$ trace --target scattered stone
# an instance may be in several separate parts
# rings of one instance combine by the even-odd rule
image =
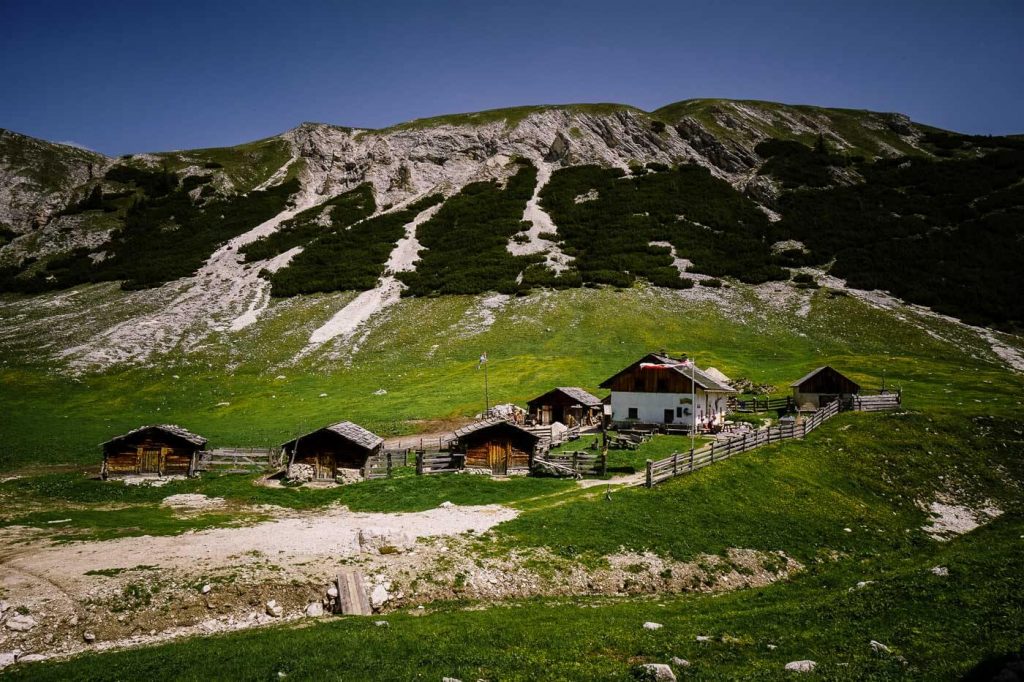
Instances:
[[[694,639],[698,642],[707,642],[711,641],[711,637],[709,636],[701,636],[699,635]]]
[[[14,664],[17,660],[16,654],[12,653],[0,653],[0,670],[6,667]]]
[[[0,601],[0,615],[1,615],[9,608],[9,604],[7,601],[1,600]]]
[[[83,634],[83,638],[86,643],[92,643],[96,641],[96,635],[93,633],[88,631]]]
[[[812,672],[816,667],[816,662],[811,660],[800,660],[787,663],[784,670],[793,672],[806,673]]]
[[[384,620],[379,620],[374,622],[375,627],[389,627],[389,622]]]
[[[33,617],[19,614],[9,617],[6,621],[6,627],[10,630],[17,632],[26,632],[32,630],[37,624],[36,620]]]
[[[447,677],[443,677],[441,682],[462,682],[462,680],[458,678]]]
[[[332,599],[337,598],[339,594],[337,587],[332,586],[327,589],[327,596]]]
[[[377,396],[385,395],[388,393],[386,389],[382,388],[379,389],[375,391],[374,390],[374,395],[379,395]]]
[[[650,663],[639,666],[636,677],[643,680],[649,680],[655,682],[676,682],[676,677],[674,673],[668,665],[659,663]]]
[[[279,679],[283,679],[287,677],[287,673],[284,671],[278,671],[277,675]]]
[[[323,605],[319,602],[312,602],[306,607],[305,612],[305,616],[315,618],[322,617],[324,613]]]
[[[439,508],[449,509],[455,506],[452,502],[448,501],[444,501],[439,505]]]
[[[282,380],[286,379],[286,376],[284,375],[277,375],[275,378],[278,380]]]
[[[283,616],[283,607],[277,604],[276,600],[271,600],[266,603],[266,613],[267,615],[275,618]]]
[[[777,645],[772,644],[768,644],[767,647],[769,650],[773,650],[777,649]]]
[[[663,627],[663,625],[659,623],[653,622],[645,622],[642,627],[647,630],[657,630]]]
[[[844,532],[851,533],[853,532],[851,528],[847,527],[843,528]]]
[[[211,591],[212,587],[210,584],[204,584],[201,589],[201,593],[205,595],[206,594],[207,594]]]
[[[891,653],[891,650],[884,644],[875,640],[871,640],[870,643],[871,648],[877,653],[884,653],[886,654]]]
[[[943,566],[936,566],[930,569],[931,573],[937,576],[946,577],[949,575],[949,571],[947,567]]]
[[[328,394],[326,393],[322,393],[318,395],[320,396],[318,397],[323,398],[328,397]]]
[[[373,589],[370,596],[370,604],[373,609],[380,609],[390,598],[389,592],[383,584],[378,584]]]
[[[677,657],[673,657],[669,660],[675,667],[685,668],[690,666],[690,662],[688,660]]]
[[[28,663],[41,661],[46,660],[46,656],[39,654],[29,654],[27,655],[23,655],[17,658],[19,663]]]

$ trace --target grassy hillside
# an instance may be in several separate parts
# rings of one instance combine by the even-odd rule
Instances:
[[[6,299],[0,313],[17,322],[0,336],[0,412],[0,467],[6,469],[35,462],[98,462],[98,443],[146,422],[176,422],[207,436],[213,446],[275,444],[320,425],[346,417],[387,435],[425,429],[423,420],[470,416],[483,409],[483,379],[475,364],[481,352],[488,351],[491,400],[523,402],[557,385],[578,385],[593,391],[609,375],[652,349],[694,353],[700,364],[782,387],[818,364],[831,363],[868,387],[903,385],[910,408],[1005,416],[1016,411],[1021,378],[1008,372],[976,335],[948,322],[905,313],[899,317],[822,289],[791,293],[791,300],[743,287],[719,290],[583,289],[540,293],[485,306],[482,296],[405,299],[367,329],[356,352],[329,345],[296,361],[310,334],[347,301],[352,294],[315,295],[276,302],[257,324],[238,333],[221,332],[192,354],[172,354],[152,366],[89,373],[73,378],[54,373],[51,360],[29,359],[38,347],[58,349],[83,343],[116,322],[139,313],[110,285],[93,285],[72,298]],[[136,306],[149,305],[148,299],[132,299]]]

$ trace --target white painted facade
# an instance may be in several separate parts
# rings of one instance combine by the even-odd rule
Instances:
[[[695,395],[696,410],[693,409],[694,396],[689,393],[665,393],[612,391],[611,396],[612,422],[634,421],[659,424],[668,423],[692,426],[695,415],[699,425],[711,418],[714,424],[721,424],[724,420],[727,408],[728,394],[717,392],[708,392],[698,388]],[[666,411],[672,411],[670,420]]]

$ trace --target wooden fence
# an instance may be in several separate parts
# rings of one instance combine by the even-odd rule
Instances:
[[[243,473],[281,466],[281,451],[275,448],[222,448],[201,452],[196,467],[196,471],[217,471],[223,473]]]
[[[755,397],[747,400],[735,400],[734,411],[744,413],[766,412],[776,410],[789,410],[793,409],[793,397],[769,398],[759,398]]]
[[[382,451],[374,455],[371,455],[364,466],[363,473],[365,479],[372,479],[387,478],[391,476],[393,465],[393,454],[389,451]]]
[[[607,472],[607,457],[605,453],[600,451],[575,451],[571,452],[548,453],[538,458],[544,461],[550,462],[567,467],[583,476],[604,476]]]
[[[791,438],[801,438],[840,412],[840,402],[836,400],[819,410],[799,424],[792,423],[760,429],[742,434],[725,441],[712,442],[708,445],[682,453],[677,452],[663,459],[655,461],[647,460],[645,486],[649,488],[656,484],[680,475],[686,474],[737,454],[765,445]]]
[[[465,453],[459,453],[442,452],[432,453],[418,452],[415,459],[417,475],[426,475],[442,473],[453,473],[464,468],[465,460]]]
[[[901,404],[901,392],[895,392],[891,393],[882,393],[875,395],[855,395],[852,399],[852,409],[859,411],[870,412],[894,410],[899,408]]]

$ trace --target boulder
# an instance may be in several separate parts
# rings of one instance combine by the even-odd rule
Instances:
[[[672,657],[670,660],[671,664],[677,667],[681,668],[685,668],[690,666],[690,662],[688,660],[677,657]]]
[[[1,600],[0,601],[0,615],[1,615],[9,608],[9,604],[7,601]]]
[[[949,571],[947,567],[943,566],[936,566],[930,569],[931,573],[937,576],[943,577],[947,577],[949,575]]]
[[[707,642],[711,641],[711,637],[709,636],[703,636],[699,635],[695,637],[695,641],[700,642]]]
[[[42,661],[47,659],[47,657],[43,655],[39,654],[30,654],[26,655],[22,655],[17,659],[19,663],[28,663]]]
[[[669,665],[658,663],[650,663],[639,666],[636,672],[636,678],[643,680],[649,680],[655,682],[676,682],[676,677]]]
[[[439,508],[447,509],[451,508],[455,506],[452,502],[448,501],[445,501],[438,505]]]
[[[276,618],[283,616],[283,607],[277,604],[276,600],[271,600],[266,603],[266,615]]]
[[[886,654],[891,653],[891,650],[884,644],[875,640],[871,640],[870,645],[873,651],[877,653],[884,653]]]
[[[201,593],[205,595],[206,594],[210,592],[212,588],[210,584],[204,584],[201,589]]]
[[[306,606],[305,613],[306,617],[313,617],[315,618],[324,616],[324,611],[323,606],[321,602],[313,602]]]
[[[389,625],[388,621],[383,620],[379,620],[374,622],[375,627],[389,627]]]
[[[336,599],[339,595],[337,587],[332,586],[327,589],[327,596],[332,599]]]
[[[37,626],[36,620],[30,616],[18,614],[7,618],[6,623],[6,627],[10,630],[17,632],[26,632],[31,630]]]
[[[785,665],[785,670],[793,672],[806,673],[812,672],[816,667],[816,661],[808,660],[791,661]]]
[[[663,627],[663,625],[659,623],[653,622],[645,622],[642,627],[647,630],[657,630]]]
[[[94,633],[86,631],[83,635],[84,642],[91,643],[96,641],[96,636]]]
[[[14,664],[17,660],[17,654],[10,652],[6,652],[4,653],[0,653],[0,670],[6,667]]]
[[[378,584],[373,589],[370,596],[370,604],[373,609],[380,609],[390,598],[389,592],[383,584]]]

